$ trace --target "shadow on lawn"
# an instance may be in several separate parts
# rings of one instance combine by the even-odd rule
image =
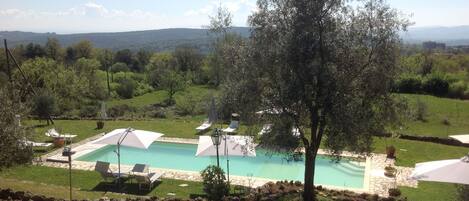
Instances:
[[[156,181],[150,190],[149,187],[147,184],[142,184],[142,188],[140,189],[139,190],[139,185],[138,183],[126,182],[122,184],[121,185],[121,190],[119,190],[116,183],[112,182],[101,182],[92,189],[90,190],[93,191],[100,191],[105,193],[109,192],[116,193],[123,193],[137,195],[144,196],[149,195],[147,196],[152,196],[148,194],[150,193],[162,183],[161,181]]]

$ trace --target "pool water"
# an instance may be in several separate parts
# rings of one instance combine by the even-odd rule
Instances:
[[[209,165],[216,165],[216,156],[210,157],[203,156],[197,157],[195,155],[197,149],[197,145],[191,144],[186,144],[159,142],[155,142],[150,146],[148,150],[126,147],[121,147],[121,164],[132,165],[139,163],[149,164],[151,167],[190,171],[201,171]],[[304,177],[304,161],[300,161],[294,162],[285,160],[284,156],[278,155],[266,154],[266,150],[256,149],[256,157],[230,156],[230,175],[254,177],[278,180],[288,180],[303,181]],[[316,162],[315,184],[330,185],[340,187],[359,188],[363,188],[365,167],[356,162],[344,159],[337,163],[325,156],[318,156]],[[116,147],[115,145],[109,145],[78,158],[77,160],[84,161],[94,162],[99,160],[117,164]],[[220,156],[220,166],[224,168],[226,173],[226,157]]]

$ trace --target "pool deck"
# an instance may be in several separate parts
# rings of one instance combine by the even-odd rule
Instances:
[[[388,196],[388,189],[403,186],[417,187],[417,182],[412,180],[407,180],[413,169],[411,168],[394,166],[394,160],[386,159],[385,154],[373,154],[369,156],[356,155],[345,151],[341,156],[346,157],[351,157],[364,159],[364,162],[357,162],[365,166],[365,172],[363,188],[349,188],[333,186],[323,185],[322,186],[329,189],[342,190],[348,190],[360,193],[366,193],[377,194],[381,196]],[[92,144],[93,141],[104,135],[104,133],[99,134],[71,145],[72,149],[75,153],[72,157],[72,168],[82,170],[94,170],[95,163],[75,160],[77,158],[108,145]],[[150,171],[163,172],[163,178],[184,180],[197,181],[203,181],[199,173],[200,172],[157,168],[150,168]],[[58,149],[41,157],[41,165],[52,167],[64,168],[68,168],[68,161],[67,157],[63,157],[61,153],[62,149]],[[277,180],[243,176],[230,175],[230,183],[250,187],[258,187],[270,182],[276,182]],[[194,144],[198,144],[198,139],[171,138],[167,137],[161,137],[156,141],[164,142]],[[384,167],[391,165],[397,168],[397,173],[396,178],[391,178],[384,176]],[[133,166],[125,165],[121,165],[121,172],[130,172]],[[318,154],[325,155],[331,155],[323,150],[319,150]],[[117,164],[111,164],[111,169],[117,172]]]

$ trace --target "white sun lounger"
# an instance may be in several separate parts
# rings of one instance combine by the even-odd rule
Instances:
[[[71,135],[67,134],[63,135],[59,134],[54,128],[50,129],[45,133],[46,136],[54,138],[74,138],[78,135]]]
[[[228,128],[223,129],[222,131],[228,133],[232,133],[236,132],[237,128],[238,130],[239,125],[239,121],[231,121],[231,122]]]
[[[48,147],[52,146],[52,143],[45,143],[35,142],[27,140],[22,141],[26,144],[30,145],[34,147]]]
[[[207,120],[203,122],[204,123],[195,129],[199,132],[200,132],[205,130],[211,127],[212,123]]]
[[[261,130],[258,134],[259,135],[263,135],[270,132],[272,128],[272,124],[264,124]]]
[[[300,135],[299,129],[297,128],[292,128],[292,135],[296,137],[299,137]]]

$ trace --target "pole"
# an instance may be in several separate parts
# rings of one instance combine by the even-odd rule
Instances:
[[[9,79],[10,84],[12,81],[11,71],[10,68],[9,57],[8,50],[7,41],[8,40],[4,39],[4,43],[5,53],[7,65],[7,71]]]
[[[229,155],[227,146],[226,137],[225,135],[224,139],[225,143],[225,155],[227,159],[227,178],[228,184],[228,186],[230,182],[229,175],[230,177],[229,170]]]
[[[70,189],[69,188],[70,192],[70,201],[72,200],[72,165],[71,154],[68,155],[69,167],[69,187]]]
[[[217,163],[217,167],[219,167],[219,146],[220,145],[216,144],[216,149]]]
[[[120,193],[120,182],[121,178],[119,177],[121,177],[120,172],[121,171],[120,166],[120,142],[118,142],[117,147],[118,163],[118,190]]]

